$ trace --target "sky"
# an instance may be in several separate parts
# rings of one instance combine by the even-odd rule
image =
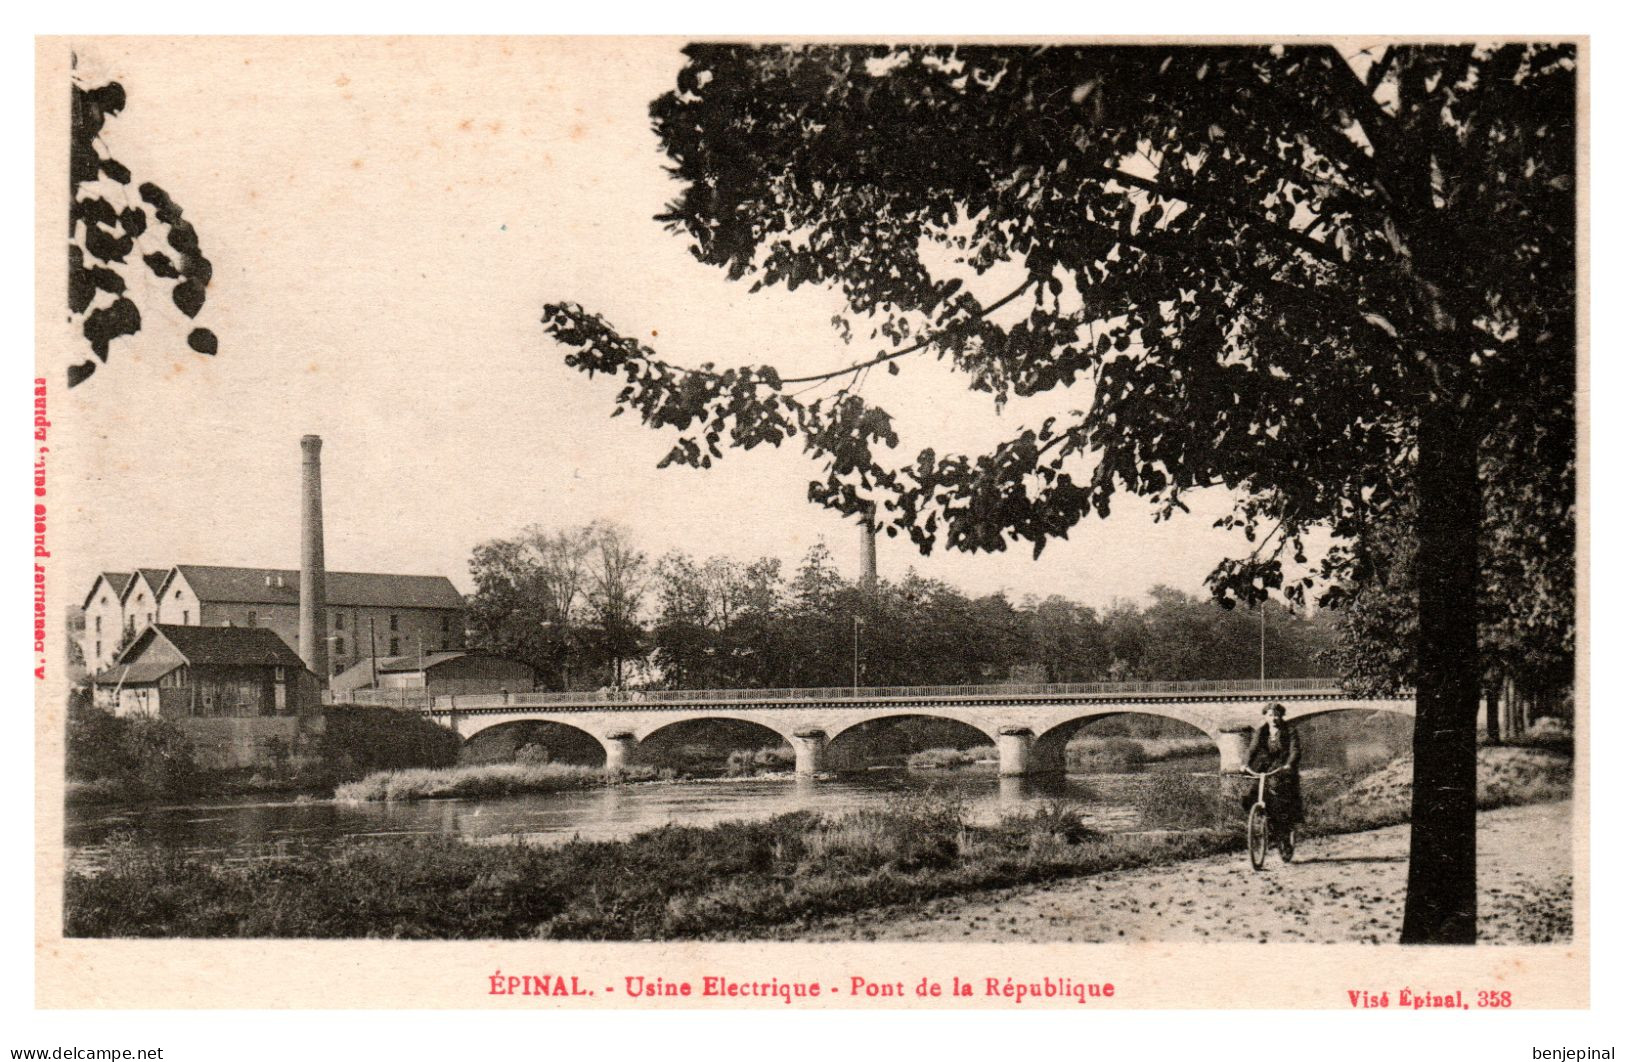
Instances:
[[[652,219],[676,193],[648,120],[648,103],[673,85],[683,59],[674,40],[276,39],[75,40],[83,78],[114,77],[127,88],[128,108],[105,128],[105,145],[142,180],[164,185],[196,226],[215,273],[199,323],[221,338],[213,359],[186,349],[187,323],[157,288],[142,300],[147,325],[83,386],[54,392],[57,484],[73,502],[62,566],[70,585],[87,588],[94,571],[186,563],[297,567],[300,436],[322,435],[327,566],[332,569],[443,574],[467,592],[470,549],[534,523],[557,529],[603,519],[623,523],[646,552],[781,558],[788,572],[821,536],[848,575],[857,569],[856,525],[806,501],[806,483],[819,472],[798,447],[729,454],[711,470],[655,469],[673,439],[611,412],[618,384],[570,370],[538,321],[547,301],[577,301],[679,365],[773,363],[786,375],[833,369],[881,350],[858,339],[845,346],[829,324],[841,301],[831,291],[757,292],[692,259],[685,241]],[[902,538],[879,543],[881,577],[899,577],[910,567],[974,593],[1060,594],[1100,607],[1164,583],[1197,593],[1216,561],[1246,548],[1238,535],[1211,527],[1230,502],[1212,491],[1191,499],[1192,514],[1156,524],[1146,503],[1122,497],[1108,519],[1089,518],[1035,562],[1025,543],[1000,554],[919,553]],[[1082,389],[1012,402],[1000,412],[941,364],[909,357],[899,377],[871,374],[862,393],[898,416],[901,463],[922,447],[977,452],[1051,413],[1087,406]],[[58,380],[75,337],[62,333]]]

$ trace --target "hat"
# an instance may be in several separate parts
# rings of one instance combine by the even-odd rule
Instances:
[[[1278,713],[1284,717],[1286,713],[1285,706],[1278,702],[1273,702],[1264,707],[1261,714],[1268,715]]]

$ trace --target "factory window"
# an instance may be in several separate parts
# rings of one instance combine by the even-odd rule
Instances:
[[[189,610],[183,610],[182,615],[183,625],[188,625],[190,622],[190,615]]]
[[[175,599],[180,600],[182,597],[182,592],[179,588],[175,593]]]
[[[450,634],[450,615],[443,615],[441,620],[442,634]]]
[[[399,655],[400,651],[399,646],[399,639],[392,637],[389,641],[389,651],[392,656]]]
[[[101,658],[102,652],[102,643],[98,640],[95,644],[95,655],[98,660]]]
[[[101,633],[102,625],[102,617],[99,615],[95,617],[95,630],[97,634]]]
[[[397,614],[391,614],[389,617],[389,627],[390,631],[394,632],[399,630],[398,621],[399,618]]]
[[[334,637],[334,654],[341,657],[345,652],[345,643],[342,636]]]
[[[257,612],[254,610],[249,610],[247,614],[247,626],[252,627],[257,626]]]
[[[335,630],[342,631],[345,629],[344,615],[341,613],[334,613],[334,624]]]

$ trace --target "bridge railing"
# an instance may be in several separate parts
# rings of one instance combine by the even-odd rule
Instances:
[[[1268,696],[1272,694],[1329,692],[1341,689],[1338,679],[1311,678],[1303,679],[1157,681],[1068,683],[1017,683],[970,685],[679,690],[616,690],[439,695],[420,689],[387,689],[329,692],[324,699],[331,704],[350,704],[425,709],[489,709],[507,706],[582,709],[771,701],[780,703],[929,698],[1090,697],[1223,694]]]

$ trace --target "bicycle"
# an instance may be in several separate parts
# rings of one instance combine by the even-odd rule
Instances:
[[[1249,855],[1253,869],[1259,870],[1263,868],[1271,841],[1271,815],[1265,799],[1266,781],[1269,776],[1285,769],[1284,765],[1267,772],[1260,773],[1244,768],[1244,773],[1259,780],[1257,799],[1249,811],[1247,825],[1247,843]],[[1290,863],[1295,853],[1296,825],[1290,825],[1283,830],[1276,824],[1275,831],[1282,835],[1276,839],[1276,845],[1284,862]]]

